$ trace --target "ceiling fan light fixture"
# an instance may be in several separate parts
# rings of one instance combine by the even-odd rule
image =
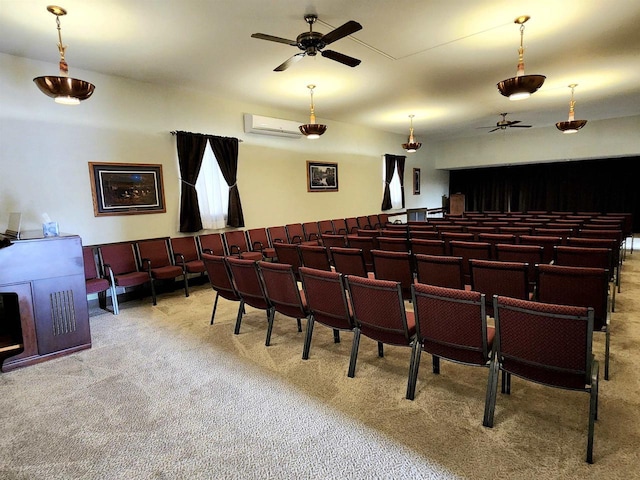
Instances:
[[[409,153],[415,153],[423,144],[415,141],[412,120],[415,115],[411,114],[413,115],[409,115],[410,121],[410,134],[407,143],[402,144],[402,148],[406,150],[408,154]]]
[[[575,111],[574,90],[577,84],[570,84],[568,88],[571,88],[571,97],[569,109],[569,114],[568,121],[558,122],[556,124],[557,129],[561,131],[566,134],[576,133],[587,124],[587,120],[575,120]]]
[[[524,27],[524,23],[529,20],[529,16],[524,15],[516,18],[513,22],[520,25],[520,36],[519,59],[516,76],[497,83],[497,88],[502,95],[509,98],[509,100],[515,101],[525,99],[538,90],[544,83],[546,76],[537,74],[533,75],[524,75],[524,48],[523,43]]]
[[[44,94],[54,99],[56,103],[67,105],[76,105],[90,97],[94,93],[95,86],[89,82],[70,77],[68,75],[68,65],[65,59],[65,51],[67,47],[63,44],[61,36],[60,17],[67,14],[65,9],[58,6],[51,5],[46,8],[49,12],[56,16],[56,21],[58,33],[58,47],[60,55],[59,67],[60,71],[60,76],[42,76],[34,78],[33,81]]]
[[[299,126],[300,131],[304,135],[309,139],[318,139],[321,135],[325,133],[327,126],[323,124],[317,124],[316,121],[315,110],[313,96],[313,91],[316,85],[307,85],[310,91],[311,102],[310,107],[310,120],[308,124],[304,124]]]

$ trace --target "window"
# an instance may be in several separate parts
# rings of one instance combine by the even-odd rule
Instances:
[[[396,163],[394,169],[394,173],[390,185],[391,209],[402,209],[402,191],[398,172]],[[383,193],[384,195],[385,177],[385,157],[383,154],[382,159],[382,165]]]
[[[208,229],[219,229],[226,227],[228,208],[229,188],[219,168],[217,160],[208,142],[204,154],[201,167],[196,184],[196,188],[203,228]]]

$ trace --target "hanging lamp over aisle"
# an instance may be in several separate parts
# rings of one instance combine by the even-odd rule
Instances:
[[[423,144],[415,141],[413,125],[412,121],[415,115],[409,115],[410,121],[410,132],[407,143],[402,144],[402,148],[406,150],[408,154],[409,153],[413,153],[417,151]]]
[[[60,76],[42,76],[34,78],[33,80],[40,90],[46,95],[53,98],[56,103],[68,105],[76,105],[90,97],[94,93],[95,86],[89,82],[69,77],[68,74],[68,65],[65,58],[65,51],[67,47],[62,42],[61,34],[60,17],[68,13],[64,8],[57,6],[51,5],[46,8],[49,12],[56,16],[56,21],[58,33],[58,48],[60,55],[59,67],[60,71]]]
[[[309,88],[310,92],[311,101],[310,106],[310,120],[308,124],[304,124],[299,126],[300,131],[309,139],[316,139],[326,132],[327,126],[325,125],[316,123],[315,110],[313,96],[313,91],[316,85],[308,85],[307,88]]]
[[[569,106],[569,114],[568,121],[558,122],[556,123],[556,127],[565,134],[576,133],[587,124],[587,120],[575,120],[575,116],[574,112],[575,108],[574,94],[574,90],[577,84],[570,84],[568,88],[571,88],[571,98]]]
[[[502,95],[507,97],[511,100],[519,100],[527,98],[542,86],[547,76],[537,74],[533,75],[524,75],[524,48],[523,44],[524,24],[531,18],[525,15],[516,18],[513,22],[520,25],[520,36],[519,59],[516,76],[502,81],[497,84],[498,89]]]

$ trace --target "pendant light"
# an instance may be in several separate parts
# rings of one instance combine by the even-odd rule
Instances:
[[[91,96],[95,88],[93,84],[85,81],[69,77],[68,74],[68,67],[65,57],[65,51],[67,47],[62,43],[60,21],[60,16],[66,15],[67,11],[63,8],[58,6],[51,5],[46,8],[49,12],[56,16],[56,21],[59,41],[58,46],[60,57],[59,67],[60,71],[60,76],[43,76],[32,79],[41,91],[46,95],[53,98],[58,103],[68,105],[76,105]]]
[[[402,144],[402,148],[406,150],[408,154],[409,153],[414,153],[423,145],[419,142],[415,142],[413,131],[414,133],[412,120],[415,115],[411,114],[413,115],[409,115],[410,121],[410,134],[407,143]]]
[[[316,85],[308,85],[307,87],[310,91],[311,102],[310,107],[310,120],[308,124],[300,125],[299,128],[302,133],[309,139],[316,139],[326,132],[327,126],[322,124],[317,124],[315,114],[313,96],[313,91]]]
[[[546,78],[544,75],[524,75],[524,48],[523,43],[524,27],[524,23],[530,19],[527,15],[518,17],[513,22],[520,25],[520,36],[519,59],[516,76],[502,81],[497,84],[498,89],[502,95],[507,97],[511,100],[519,100],[527,98],[542,86]]]
[[[571,88],[571,98],[569,106],[569,114],[568,121],[565,121],[556,123],[556,127],[565,134],[576,133],[587,124],[587,120],[575,120],[574,113],[575,102],[574,99],[574,89],[578,84],[570,84],[568,88]]]

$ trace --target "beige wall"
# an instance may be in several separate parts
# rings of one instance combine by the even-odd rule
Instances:
[[[39,92],[31,80],[36,76],[55,73],[56,65],[0,54],[0,91],[2,95],[0,114],[0,230],[4,230],[9,211],[21,211],[26,229],[39,229],[43,212],[59,223],[61,231],[79,234],[87,244],[178,234],[179,178],[173,129],[240,138],[238,181],[247,228],[380,212],[382,194],[382,154],[402,154],[401,144],[406,137],[319,118],[328,125],[327,133],[317,141],[248,134],[243,131],[242,114],[246,112],[295,120],[306,121],[306,114],[275,110],[265,105],[251,105],[218,98],[207,92],[195,92],[143,83],[90,72],[74,70],[73,75],[97,84],[93,97],[75,107],[59,106]],[[163,168],[167,213],[104,217],[94,217],[88,162],[160,163]],[[427,145],[408,157],[405,173],[407,208],[437,207],[448,188],[448,172],[436,170]],[[337,162],[339,167],[339,193],[307,193],[306,188],[306,160]],[[412,195],[411,180],[413,167],[422,168],[422,195]]]

